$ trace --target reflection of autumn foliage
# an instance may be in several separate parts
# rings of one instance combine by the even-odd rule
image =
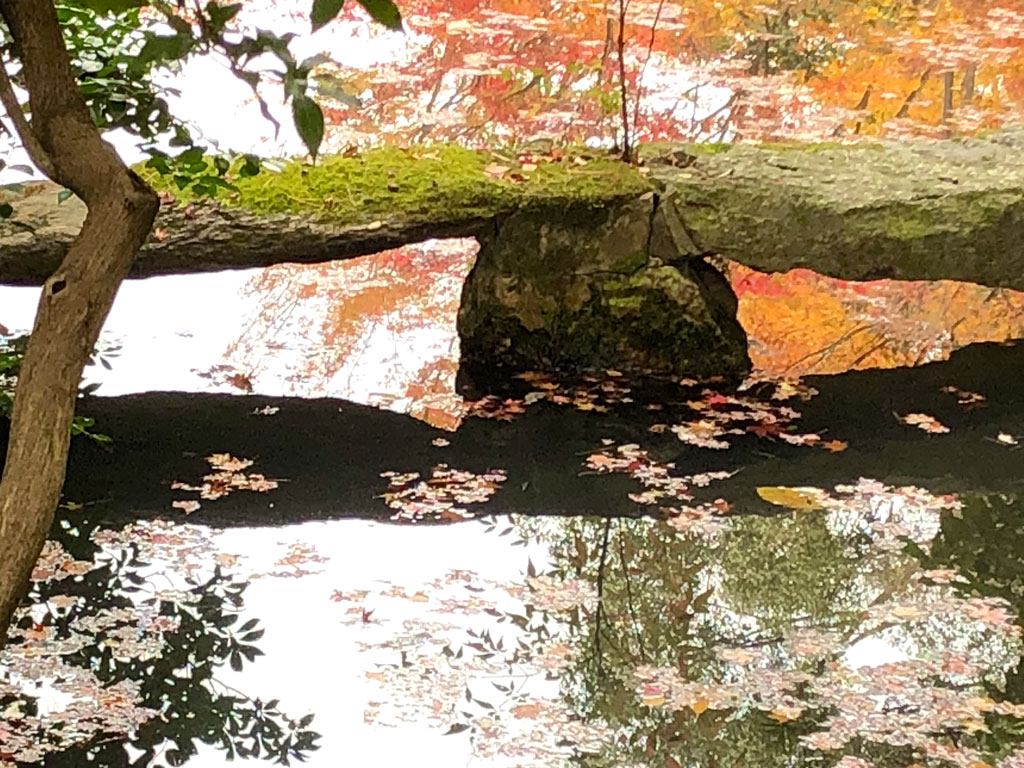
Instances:
[[[747,331],[753,365],[771,375],[801,375],[813,373],[835,373],[850,369],[912,365],[946,358],[956,348],[975,342],[998,341],[1024,336],[1024,293],[949,281],[929,282],[876,281],[859,283],[832,279],[803,269],[776,275],[762,274],[738,264],[730,265],[730,279],[739,298],[739,319]]]
[[[635,0],[628,4],[625,29],[626,73],[631,102],[643,93],[638,122],[639,138],[772,138],[913,133],[940,136],[997,125],[1017,114],[1024,91],[1024,15],[1012,0],[865,0],[738,0],[728,3],[706,0]],[[394,140],[402,142],[455,138],[466,141],[519,140],[537,136],[614,141],[618,128],[617,3],[606,0],[411,0],[402,8],[409,34],[401,53],[369,68],[324,67],[320,78],[323,95],[336,97],[326,116],[335,126],[335,142]],[[352,3],[349,20],[362,16]]]
[[[432,241],[359,259],[315,265],[283,264],[261,271],[251,282],[246,290],[260,301],[240,338],[230,346],[226,356],[246,371],[256,391],[279,375],[284,379],[279,388],[292,395],[330,395],[370,401],[404,410],[442,426],[454,426],[459,408],[453,385],[457,367],[455,319],[462,285],[477,247],[472,240]]]

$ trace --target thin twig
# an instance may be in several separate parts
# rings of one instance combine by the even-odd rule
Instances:
[[[619,553],[626,587],[628,607],[631,615],[634,630],[637,640],[642,662],[647,662],[647,656],[639,621],[635,610],[632,593],[630,576],[628,567],[625,556],[624,536],[619,536]],[[618,522],[621,533],[622,522],[621,517]]]
[[[624,35],[626,11],[626,0],[619,0],[619,21],[617,46],[619,63],[619,73],[621,97],[621,117],[623,133],[622,159],[627,162],[631,162],[631,144],[629,128],[628,103],[628,92],[624,56],[625,40]]]
[[[914,90],[909,93],[900,109],[894,117],[902,119],[906,117],[910,107],[914,101],[918,98],[924,87],[930,78],[930,68],[921,75],[918,86]]]
[[[643,88],[643,79],[651,57],[655,40],[656,30],[664,5],[664,0],[659,0],[654,19],[651,28],[651,32],[647,52],[638,76],[636,96],[634,104],[634,114],[633,121],[634,131],[638,131],[640,107],[642,98]]]
[[[600,647],[601,635],[601,620],[603,604],[604,576],[604,571],[607,555],[611,522],[611,518],[606,518],[604,527],[602,545],[598,564],[597,583],[597,605],[595,613],[594,654],[595,663],[599,673],[601,668],[601,651]]]

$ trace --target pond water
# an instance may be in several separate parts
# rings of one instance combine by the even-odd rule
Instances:
[[[574,379],[527,373],[509,382],[507,395],[463,404],[451,388],[457,352],[453,323],[459,283],[473,253],[453,242],[341,265],[129,282],[111,316],[97,394],[81,406],[114,441],[110,448],[75,440],[63,505],[0,664],[0,762],[57,766],[223,765],[233,757],[317,765],[674,766],[1018,766],[1024,764],[1024,677],[1020,676],[1024,530],[1024,393],[1017,384],[1024,348],[1008,342],[972,346],[925,366],[784,379],[761,372],[738,389],[717,381],[633,381],[615,371]],[[949,326],[911,338],[899,317],[906,290],[843,284],[831,296],[849,291],[890,324],[891,362],[942,357],[953,343]],[[799,354],[772,341],[771,333],[751,329],[753,346],[829,370],[818,336]],[[4,324],[28,326],[34,292],[3,288]],[[384,275],[420,274],[427,260],[439,270],[433,292],[403,284],[383,292]],[[793,313],[790,335],[803,333],[804,319]],[[337,315],[348,301],[363,314]]]

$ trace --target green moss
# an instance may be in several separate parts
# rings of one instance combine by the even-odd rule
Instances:
[[[630,370],[687,375],[706,375],[744,371],[749,367],[742,338],[737,342],[715,324],[695,286],[672,266],[639,270],[636,274],[610,276],[591,285],[592,295],[577,311],[562,304],[541,312],[541,328],[529,331],[514,315],[497,313],[478,315],[472,324],[467,316],[460,316],[463,362],[474,381],[484,381],[496,369],[520,370],[539,367],[567,370],[589,370],[613,367]]]
[[[303,214],[339,223],[367,223],[400,212],[405,218],[424,219],[488,216],[515,209],[557,206],[602,205],[612,200],[636,196],[650,190],[650,185],[636,170],[616,160],[592,157],[581,164],[569,157],[559,162],[542,162],[520,182],[507,177],[519,170],[514,163],[498,154],[448,145],[406,150],[395,147],[382,147],[351,156],[325,156],[313,167],[292,160],[279,171],[265,169],[252,178],[229,178],[238,191],[221,190],[217,197],[222,204],[244,208],[257,213]],[[183,204],[193,200],[188,192],[178,192],[169,177],[157,175],[151,168],[138,170],[155,189],[171,193]],[[484,170],[492,164],[512,167],[505,178],[496,179]]]
[[[884,145],[876,141],[862,141],[850,143],[831,141],[812,142],[789,140],[767,142],[751,145],[759,149],[776,149],[786,151],[798,151],[810,153],[835,150],[840,151],[884,151]]]
[[[612,267],[613,271],[629,274],[634,273],[648,263],[648,255],[642,251],[637,251],[626,255],[616,261]]]

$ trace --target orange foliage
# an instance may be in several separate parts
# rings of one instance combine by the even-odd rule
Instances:
[[[771,375],[798,376],[815,373],[836,373],[852,369],[913,365],[946,358],[952,350],[973,342],[998,341],[1024,336],[1024,293],[950,281],[926,282],[875,281],[858,283],[828,278],[803,269],[771,276],[734,263],[730,265],[730,277],[739,300],[738,318],[748,332],[750,352],[755,367]]]
[[[1013,0],[667,0],[631,0],[624,29],[627,86],[632,109],[640,93],[639,138],[710,139],[819,138],[886,133],[944,136],[994,126],[1019,116],[1024,90],[1024,10]],[[328,109],[336,144],[388,141],[460,140],[472,143],[497,140],[516,141],[540,135],[569,140],[597,140],[613,144],[619,135],[618,2],[606,0],[410,0],[401,4],[410,34],[401,56],[368,69],[325,66],[319,74],[363,100],[361,108],[335,103]],[[356,4],[348,4],[352,24],[362,15]]]

